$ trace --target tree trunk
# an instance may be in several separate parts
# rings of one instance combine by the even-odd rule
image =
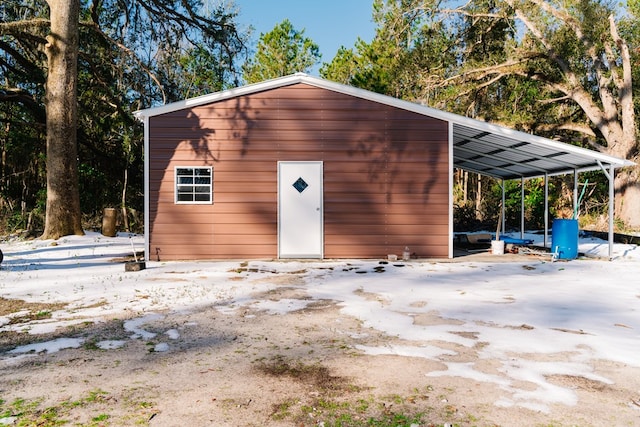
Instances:
[[[80,0],[47,0],[50,10],[51,32],[47,37],[46,51],[48,62],[48,71],[45,97],[47,136],[46,140],[47,162],[47,194],[45,227],[42,238],[56,239],[65,235],[83,235],[78,185],[77,142],[77,65],[79,37],[78,30]]]
[[[466,205],[468,198],[468,181],[469,173],[465,170],[466,171],[462,171],[463,187],[463,204]]]
[[[640,166],[625,169],[616,172],[615,183],[615,212],[617,217],[625,222],[626,225],[634,229],[640,229]],[[636,163],[639,160],[635,159]]]
[[[126,195],[128,180],[128,170],[125,166],[124,175],[124,181],[123,185],[122,196],[121,209],[123,217],[123,223],[125,231],[128,232],[130,231],[128,216],[128,212],[126,202]]]

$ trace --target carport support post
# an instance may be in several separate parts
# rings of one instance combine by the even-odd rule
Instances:
[[[524,240],[525,218],[525,179],[523,176],[521,179],[521,215],[520,234],[520,238]]]
[[[502,181],[501,179],[502,198],[501,203],[501,207],[499,215],[501,215],[501,229],[500,231],[503,236],[506,228],[505,225],[505,183],[504,178]]]
[[[614,179],[615,169],[612,163],[608,175],[603,167],[604,171],[609,180],[609,228],[608,232],[609,248],[609,258],[611,261],[613,255],[614,233],[614,199],[615,195],[614,188]]]
[[[578,206],[578,194],[579,190],[578,175],[578,171],[574,169],[574,173],[573,194],[573,213],[577,212]],[[577,216],[574,218],[572,219],[577,219]]]
[[[548,191],[548,175],[549,174],[545,173],[544,178],[544,234],[543,247],[547,248],[548,234],[548,222],[549,214]]]
[[[614,200],[615,194],[614,185],[615,169],[613,164],[609,164],[609,172],[602,163],[598,159],[598,164],[607,178],[609,183],[609,194],[608,213],[609,217],[608,232],[608,241],[609,245],[608,256],[611,261],[613,255],[614,233]]]

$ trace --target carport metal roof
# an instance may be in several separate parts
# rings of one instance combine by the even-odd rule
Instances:
[[[267,90],[302,83],[392,106],[445,121],[449,123],[453,163],[453,167],[504,180],[519,179],[565,174],[575,174],[579,172],[593,170],[602,170],[609,179],[609,255],[612,255],[613,235],[613,177],[615,169],[635,165],[633,162],[587,149],[518,131],[384,95],[310,76],[302,72],[266,81],[135,112],[136,116],[146,124],[149,117]],[[146,133],[149,126],[145,125],[145,147],[148,142]]]
[[[481,122],[470,124],[466,119],[453,123],[453,154],[455,167],[504,180],[587,171],[611,167],[616,168],[635,165],[632,162],[568,144]]]

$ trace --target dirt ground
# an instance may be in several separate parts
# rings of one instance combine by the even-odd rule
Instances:
[[[498,385],[457,377],[428,377],[427,373],[444,369],[444,361],[475,362],[487,373],[497,372],[497,363],[478,357],[482,342],[473,349],[446,343],[456,354],[440,361],[414,357],[364,355],[357,347],[402,344],[399,339],[362,326],[357,320],[343,314],[335,301],[313,301],[306,308],[283,315],[243,307],[230,312],[207,306],[196,311],[164,313],[146,320],[138,333],[125,329],[126,319],[120,318],[63,330],[41,339],[83,335],[85,343],[77,349],[8,358],[6,352],[23,338],[5,336],[0,339],[0,425],[59,425],[52,422],[66,420],[69,425],[106,426],[365,426],[625,426],[640,425],[640,369],[605,361],[598,363],[594,372],[613,381],[611,385],[581,377],[557,376],[552,382],[575,390],[579,398],[576,406],[552,405],[550,412],[495,405],[504,393]],[[257,296],[266,300],[310,300],[303,288],[294,286],[295,278],[290,276],[273,290]],[[104,350],[95,345],[104,340],[123,341],[122,347]],[[418,319],[425,324],[449,323],[435,314]],[[534,360],[551,356],[513,355]],[[526,391],[525,380],[519,386]]]

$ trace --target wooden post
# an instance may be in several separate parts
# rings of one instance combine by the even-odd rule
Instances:
[[[115,237],[116,235],[117,210],[114,208],[105,208],[103,212],[102,231],[102,235],[109,237]]]

